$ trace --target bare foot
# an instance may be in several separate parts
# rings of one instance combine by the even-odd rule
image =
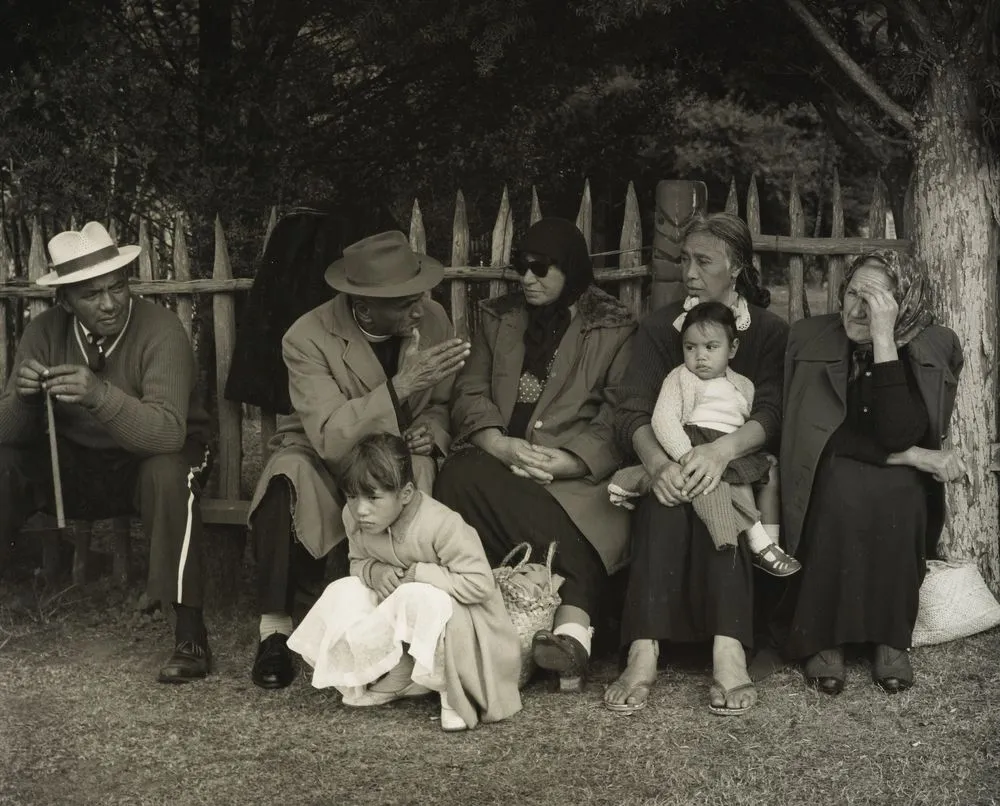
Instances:
[[[624,711],[638,710],[645,706],[650,690],[656,679],[658,651],[658,641],[651,639],[641,639],[631,642],[626,668],[618,678],[605,691],[604,700],[605,706],[611,710]]]
[[[713,648],[713,677],[718,685],[711,688],[710,704],[715,708],[746,709],[754,705],[757,699],[757,693],[747,671],[746,656],[742,645],[738,640],[727,636],[715,636]]]

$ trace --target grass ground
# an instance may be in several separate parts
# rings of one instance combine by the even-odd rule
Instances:
[[[581,696],[555,694],[540,680],[524,690],[524,710],[511,720],[461,735],[441,732],[434,700],[414,700],[366,711],[344,708],[333,690],[313,690],[304,676],[282,692],[258,691],[247,674],[257,640],[246,566],[233,601],[210,609],[209,623],[217,668],[206,681],[181,687],[160,686],[154,677],[170,646],[171,628],[160,616],[144,616],[136,609],[138,589],[123,594],[100,581],[83,590],[51,595],[26,579],[0,589],[0,804],[317,804],[643,804],[1000,804],[1000,630],[913,653],[919,683],[913,690],[892,698],[873,687],[865,661],[851,665],[846,691],[835,699],[807,690],[798,671],[789,667],[761,683],[759,705],[743,718],[719,718],[707,712],[708,649],[669,650],[647,710],[628,716],[610,713],[601,706],[601,691],[617,671],[613,657],[598,659],[589,689]]]

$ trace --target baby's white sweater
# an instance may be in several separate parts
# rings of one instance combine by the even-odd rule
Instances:
[[[701,380],[683,364],[671,371],[663,382],[652,416],[652,427],[659,443],[673,460],[677,461],[693,447],[683,427],[689,424],[729,433],[743,425],[749,416],[754,396],[754,385],[748,378],[727,368],[725,376],[708,380]]]

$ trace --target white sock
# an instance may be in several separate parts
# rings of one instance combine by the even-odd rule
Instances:
[[[259,628],[260,634],[260,639],[262,641],[271,635],[276,633],[288,636],[293,632],[293,624],[291,616],[284,613],[268,613],[261,615]]]
[[[780,533],[780,525],[776,524],[764,524],[763,528],[774,544],[779,545]]]
[[[584,648],[589,656],[591,652],[591,644],[593,632],[593,627],[586,627],[580,624],[573,622],[566,622],[557,626],[553,629],[553,633],[557,635],[567,635],[577,640]]]
[[[758,521],[746,531],[748,543],[751,550],[755,554],[760,552],[770,546],[774,542],[765,527]]]

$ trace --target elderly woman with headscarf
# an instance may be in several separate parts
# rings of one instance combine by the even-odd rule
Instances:
[[[596,287],[586,241],[572,221],[546,217],[530,227],[515,251],[513,262],[522,284],[517,292],[480,303],[481,320],[468,362],[456,378],[452,399],[452,432],[456,444],[469,446],[449,457],[437,478],[434,496],[462,515],[477,530],[491,560],[496,564],[511,548],[526,540],[542,558],[552,540],[558,543],[553,569],[565,578],[553,629],[540,631],[533,640],[533,657],[540,667],[558,673],[561,691],[580,690],[590,655],[592,620],[608,576],[627,562],[628,512],[611,504],[604,489],[608,478],[622,460],[613,439],[612,418],[619,382],[628,363],[635,320],[621,303]]]
[[[877,685],[891,694],[913,684],[913,672],[907,654],[918,609],[918,594],[928,553],[933,554],[944,518],[943,482],[964,473],[960,458],[939,450],[950,420],[963,359],[959,340],[951,329],[934,325],[922,299],[923,284],[913,273],[912,262],[889,251],[861,255],[849,266],[840,292],[842,312],[801,320],[792,327],[785,363],[784,418],[780,467],[784,532],[787,548],[803,562],[803,569],[787,592],[785,606],[790,625],[784,652],[791,658],[804,659],[807,682],[828,694],[837,695],[844,686],[844,644],[867,644],[873,648],[872,676]]]

